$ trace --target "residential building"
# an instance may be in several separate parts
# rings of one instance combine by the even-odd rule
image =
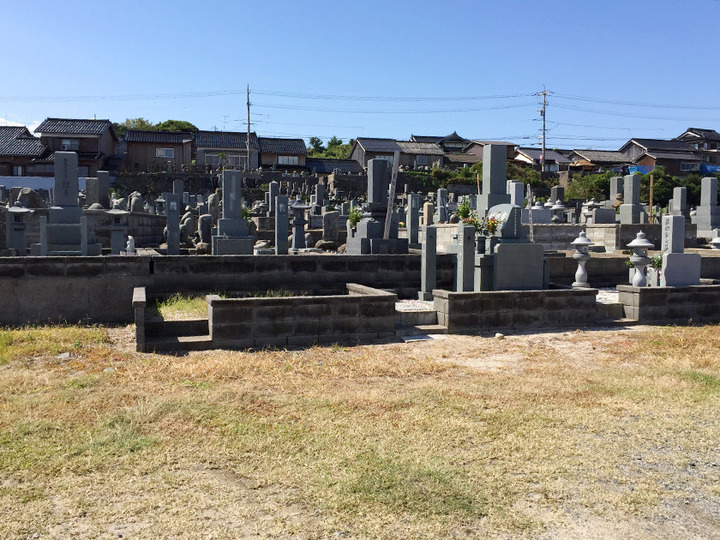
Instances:
[[[679,140],[647,139],[631,139],[618,150],[637,167],[638,172],[647,173],[659,166],[663,166],[668,174],[679,176],[684,176],[694,172],[699,172],[703,160],[692,145]]]
[[[720,134],[716,130],[696,128],[688,128],[684,133],[677,137],[676,140],[684,142],[692,146],[701,157],[704,164],[720,165]]]
[[[539,170],[544,168],[545,172],[555,172],[566,171],[571,163],[571,160],[555,150],[546,149],[545,154],[545,165],[543,168],[542,159],[542,149],[538,148],[518,147],[515,153],[514,160],[524,165],[530,165],[532,169]]]
[[[351,152],[350,158],[360,163],[362,167],[367,167],[368,160],[373,159],[384,159],[393,162],[395,151],[400,152],[401,149],[395,139],[381,138],[370,138],[360,137],[356,139]]]
[[[39,138],[34,137],[26,127],[21,126],[17,127],[13,126],[0,126],[0,176],[20,176],[33,174],[33,160],[40,157],[46,152],[46,148],[41,142]]]
[[[619,152],[615,151],[577,149],[572,151],[568,157],[572,161],[571,167],[576,170],[601,172],[609,170],[616,170],[620,172],[622,168],[632,164],[625,155]]]
[[[271,167],[274,169],[302,171],[306,169],[307,148],[303,139],[288,139],[278,138],[258,137],[258,141],[260,156],[260,167]]]
[[[515,157],[515,153],[517,148],[517,145],[513,143],[505,141],[479,140],[472,140],[467,143],[463,149],[463,153],[475,156],[476,162],[482,162],[483,158],[484,147],[489,144],[498,145],[505,145],[507,148],[507,159],[512,161]]]
[[[215,170],[222,161],[224,166],[228,166],[237,169],[244,169],[248,156],[247,147],[248,133],[238,132],[198,131],[195,135],[196,166],[202,171],[208,166]],[[259,145],[256,133],[250,132],[250,156],[249,169],[253,170],[259,168]]]
[[[34,159],[34,174],[52,176],[54,172],[54,151],[75,151],[78,155],[78,176],[96,176],[98,170],[103,170],[108,160],[113,156],[118,138],[110,120],[48,118],[36,128],[35,132],[40,134],[40,141],[48,149],[44,156]]]
[[[426,167],[433,168],[443,166],[443,161],[444,151],[437,143],[414,142],[396,141],[400,151],[400,158],[399,165],[402,166],[412,168]]]
[[[189,132],[176,132],[129,130],[124,138],[125,146],[125,169],[140,171],[148,171],[167,170],[169,165],[172,170],[179,171],[185,170],[190,166],[192,159],[192,148],[193,134]]]
[[[433,136],[421,136],[411,135],[410,142],[423,143],[430,143],[439,145],[444,153],[461,153],[470,141],[460,136],[455,131],[451,134],[443,137]]]
[[[357,174],[363,174],[364,170],[358,162],[352,159],[309,158],[305,161],[306,168],[321,179],[326,178],[332,174],[336,173],[344,175]]]

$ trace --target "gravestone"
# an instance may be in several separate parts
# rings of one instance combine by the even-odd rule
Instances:
[[[419,243],[420,213],[420,208],[421,198],[419,194],[410,193],[408,197],[407,227],[409,243],[411,247],[417,247]]]
[[[289,213],[288,200],[288,196],[278,194],[275,199],[275,255],[284,255],[288,254]]]
[[[673,190],[673,197],[670,201],[669,206],[669,211],[670,215],[681,215],[687,218],[689,214],[687,207],[687,187],[675,187]]]
[[[561,201],[562,203],[565,199],[565,188],[559,185],[556,185],[551,188],[550,200],[554,202]]]
[[[0,186],[0,204],[4,204],[8,202],[8,196],[9,192],[6,187],[7,186],[1,185]]]
[[[367,202],[363,207],[363,216],[357,227],[355,235],[347,239],[346,250],[347,254],[408,254],[408,239],[398,239],[398,221],[392,218],[388,238],[384,238],[388,196],[388,160],[372,159],[368,162],[368,189]]]
[[[174,179],[172,183],[173,189],[172,193],[178,195],[179,197],[182,196],[184,188],[182,179]]]
[[[437,204],[434,218],[436,223],[446,223],[448,220],[448,213],[447,209],[448,201],[448,193],[446,188],[442,188],[437,190]]]
[[[307,248],[305,237],[305,231],[304,227],[307,222],[305,218],[305,213],[310,207],[298,199],[290,207],[294,214],[292,222],[293,229],[292,234],[292,243],[290,249],[292,251],[298,251]]]
[[[54,205],[49,208],[47,218],[41,215],[40,226],[40,243],[31,245],[31,254],[36,255],[100,255],[102,251],[101,243],[89,243],[90,234],[87,225],[87,219],[83,214],[78,201],[78,155],[74,152],[65,152],[59,151],[54,153],[54,173],[55,177],[54,200]]]
[[[163,198],[166,202],[166,223],[165,234],[167,255],[180,255],[180,215],[181,195],[174,193],[163,193]]]
[[[110,228],[111,232],[111,249],[110,251],[112,255],[119,255],[125,246],[126,226],[123,222],[123,216],[128,215],[127,211],[116,209],[112,209],[105,212],[111,216],[112,223]]]
[[[620,223],[624,225],[639,224],[644,222],[644,214],[642,206],[640,203],[640,175],[627,175],[624,180],[624,194],[623,203],[620,207]]]
[[[339,235],[339,212],[335,211],[331,211],[329,212],[325,212],[322,217],[323,222],[322,233],[322,239],[331,242],[337,242]]]
[[[617,199],[618,194],[622,196],[624,193],[623,187],[624,185],[623,178],[619,176],[611,177],[610,180],[609,201],[612,205]]]
[[[433,225],[434,215],[434,204],[430,202],[423,203],[423,225],[426,226]]]
[[[217,233],[213,236],[212,245],[212,255],[253,254],[254,238],[250,235],[247,222],[243,216],[243,201],[242,194],[243,172],[234,170],[223,170],[222,175],[222,218],[217,220]]]
[[[268,217],[275,217],[275,201],[279,193],[279,183],[276,181],[272,181],[269,183],[268,194]]]
[[[433,300],[432,290],[436,287],[437,277],[437,231],[435,226],[429,225],[422,226],[423,236],[423,240],[421,254],[421,289],[418,294],[418,299],[427,301]]]
[[[696,208],[696,212],[692,219],[692,223],[697,224],[697,236],[711,237],[713,229],[720,227],[720,208],[717,203],[718,185],[718,179],[714,177],[704,177],[701,181],[701,204]]]
[[[516,205],[522,208],[524,204],[525,184],[521,182],[509,180],[507,183],[507,192],[510,197],[510,204]]]
[[[701,255],[696,253],[684,253],[685,229],[685,217],[664,215],[662,219],[662,266],[660,286],[683,286],[696,285],[700,283],[701,267]]]
[[[483,166],[482,193],[478,200],[478,212],[481,218],[487,214],[488,209],[499,204],[510,203],[510,196],[506,193],[507,171],[507,147],[504,145],[486,144],[483,149]]]
[[[25,216],[33,212],[33,210],[17,206],[10,206],[7,210],[7,222],[6,226],[7,232],[7,247],[14,250],[17,256],[22,256],[26,255],[26,246],[25,233],[27,225],[25,221]]]
[[[456,292],[468,292],[474,290],[475,242],[475,226],[459,223],[457,233],[458,242],[456,270]]]

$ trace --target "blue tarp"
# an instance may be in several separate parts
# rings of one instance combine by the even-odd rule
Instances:
[[[630,166],[629,169],[629,174],[634,174],[638,172],[643,175],[648,173],[655,169],[651,166]]]
[[[700,169],[701,173],[704,174],[714,174],[720,172],[720,166],[718,165],[701,164]]]

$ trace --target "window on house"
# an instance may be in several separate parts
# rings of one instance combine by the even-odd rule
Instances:
[[[228,157],[228,161],[229,165],[239,168],[244,167],[245,159],[244,157],[237,155],[231,155]]]
[[[13,176],[22,176],[23,174],[23,166],[19,165],[14,165],[13,168]]]
[[[428,156],[422,155],[417,155],[415,161],[415,165],[418,166],[425,166],[429,164],[429,160]]]
[[[278,162],[277,160],[278,165],[298,165],[299,163],[299,157],[297,156],[284,156],[280,155],[282,156],[278,156]]]
[[[213,168],[218,166],[220,161],[219,154],[206,154],[205,157],[205,163],[208,165],[212,166]]]
[[[700,163],[694,163],[682,162],[681,165],[681,171],[686,172],[700,171]]]
[[[174,158],[174,148],[156,148],[156,158],[166,158],[170,159]]]
[[[64,138],[61,139],[60,148],[61,151],[79,151],[80,144],[79,139],[74,139]]]

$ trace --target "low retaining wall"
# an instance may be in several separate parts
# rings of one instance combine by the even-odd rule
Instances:
[[[332,343],[354,343],[394,337],[395,333],[395,309],[397,295],[357,284],[347,284],[348,296],[315,296],[301,297],[223,299],[216,295],[208,295],[210,334],[213,346],[218,348],[281,347],[290,347]]]
[[[561,289],[522,291],[454,292],[435,289],[433,293],[434,297],[434,307],[437,311],[438,323],[447,327],[449,333],[476,333],[482,330],[489,329],[567,326],[575,327],[594,323],[596,319],[596,289]]]
[[[200,294],[241,291],[255,292],[276,289],[299,291],[316,295],[345,294],[346,283],[357,283],[373,287],[397,290],[401,296],[408,297],[420,288],[421,257],[417,255],[307,255],[257,256],[194,256],[6,257],[0,258],[0,296],[3,300],[3,308],[0,312],[0,325],[19,325],[42,322],[56,322],[131,323],[134,319],[130,300],[135,287],[146,287],[149,295],[183,292]],[[438,287],[453,288],[454,264],[452,256],[438,256]]]
[[[619,301],[624,305],[625,317],[644,323],[658,323],[683,325],[697,323],[703,324],[720,322],[720,285],[699,285],[684,287],[635,287],[628,285],[621,285],[617,287],[619,294]]]

